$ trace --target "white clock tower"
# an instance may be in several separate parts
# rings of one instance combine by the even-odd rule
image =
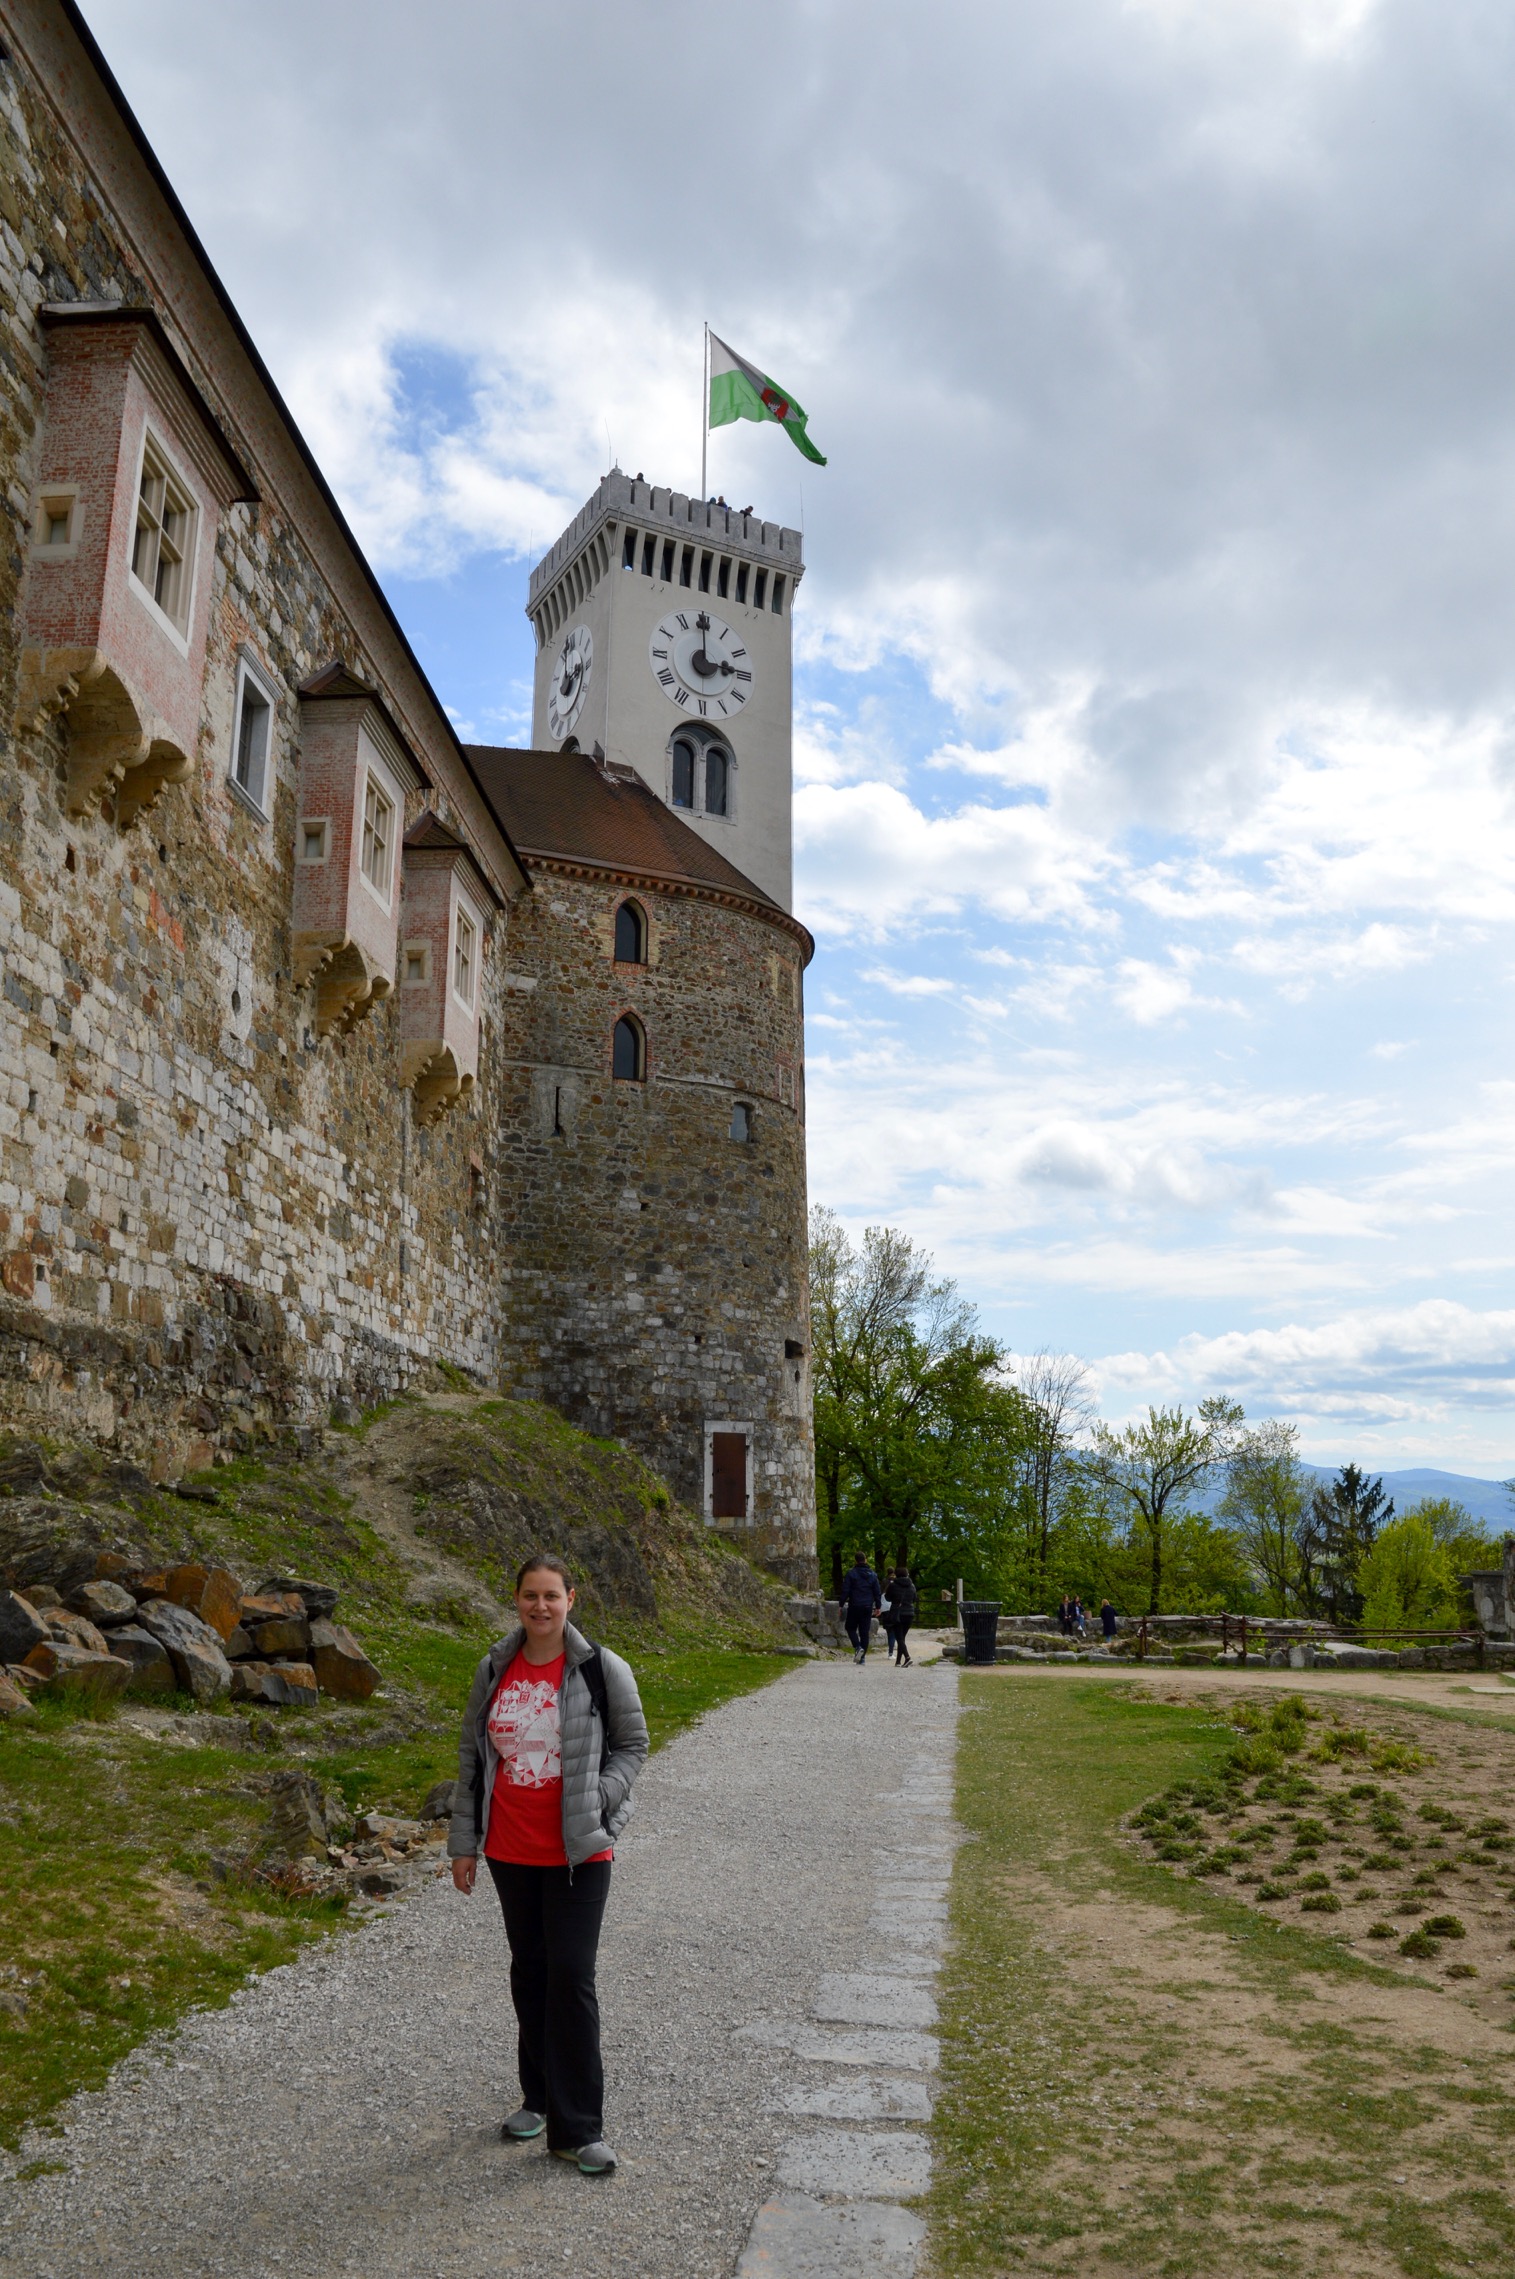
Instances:
[[[574,747],[631,767],[656,794],[786,911],[791,907],[791,615],[803,564],[800,532],[625,476],[613,470],[532,573],[527,606],[537,638],[532,742],[540,750]]]

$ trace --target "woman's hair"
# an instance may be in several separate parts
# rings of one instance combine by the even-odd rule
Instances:
[[[561,1578],[567,1591],[571,1592],[574,1588],[573,1578],[564,1560],[556,1554],[536,1553],[528,1557],[518,1571],[514,1588],[519,1592],[527,1576],[535,1571],[544,1570],[554,1573]]]

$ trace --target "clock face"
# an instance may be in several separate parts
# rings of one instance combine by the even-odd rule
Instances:
[[[693,717],[729,718],[740,712],[753,690],[752,660],[738,632],[705,610],[668,612],[653,632],[649,646],[650,669],[672,703]]]
[[[567,632],[552,671],[548,689],[547,713],[549,730],[554,738],[566,738],[578,716],[591,675],[593,662],[593,639],[588,627],[581,624]]]

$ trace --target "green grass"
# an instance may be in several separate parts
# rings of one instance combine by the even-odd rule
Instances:
[[[960,1851],[952,1891],[953,1946],[942,1976],[943,2052],[929,2211],[935,2269],[964,2275],[1085,2268],[1129,2275],[1329,2272],[1335,2262],[1422,2279],[1511,2267],[1515,2241],[1507,2159],[1515,2118],[1506,2067],[1469,2073],[1453,2040],[1421,2045],[1391,2022],[1403,1980],[1302,1929],[1281,1928],[1207,1884],[1178,1878],[1119,1840],[1121,1818],[1170,1782],[1213,1773],[1236,1740],[1205,1703],[1170,1707],[1105,1680],[1058,1682],[1016,1672],[964,1676],[958,1811],[972,1838]],[[1129,1951],[1102,1954],[1092,1925]],[[1355,1997],[1344,2016],[1335,1989]]]

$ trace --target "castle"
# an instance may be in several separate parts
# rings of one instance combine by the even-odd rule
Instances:
[[[0,373],[0,455],[9,543],[0,554],[0,941],[0,1422],[90,1436],[164,1477],[360,1411],[444,1363],[640,1449],[684,1499],[797,1584],[815,1574],[804,1163],[803,973],[813,946],[790,906],[790,627],[803,565],[798,533],[612,472],[534,570],[527,602],[538,645],[531,751],[463,746],[72,0],[0,0],[0,284],[9,318]]]

